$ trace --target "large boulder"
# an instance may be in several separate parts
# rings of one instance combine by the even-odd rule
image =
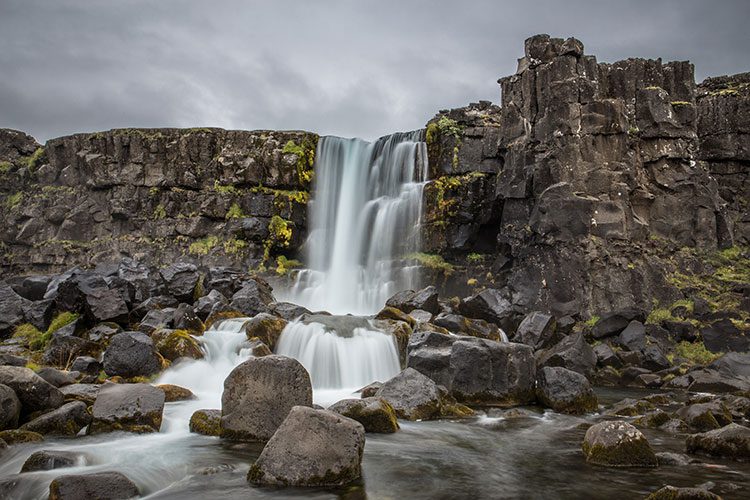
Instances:
[[[30,369],[25,367],[5,366],[0,366],[0,384],[7,386],[14,391],[21,403],[22,407],[22,413],[27,414],[37,411],[57,408],[63,404],[64,399],[62,393],[55,387],[47,382]]]
[[[590,383],[583,375],[561,367],[544,367],[537,373],[537,398],[541,404],[558,412],[574,414],[581,414],[597,410],[598,402]]]
[[[160,270],[159,273],[170,295],[180,302],[192,303],[194,299],[195,290],[201,278],[196,266],[189,263],[177,263]]]
[[[41,450],[33,453],[24,463],[21,469],[22,473],[27,472],[42,471],[75,466],[85,464],[85,457],[78,453],[62,451]]]
[[[43,414],[21,426],[21,429],[39,433],[43,435],[58,435],[75,436],[87,425],[91,422],[91,416],[87,410],[86,402],[78,401],[73,401],[67,403],[56,409]]]
[[[384,398],[392,407],[399,418],[410,420],[422,420],[435,419],[447,416],[464,416],[472,414],[471,410],[456,404],[434,381],[413,368],[408,368],[383,384],[375,393],[375,397]]]
[[[60,388],[60,391],[63,395],[66,401],[82,401],[89,405],[93,405],[102,386],[99,384],[73,384]]]
[[[401,291],[389,298],[386,302],[386,306],[392,307],[400,310],[406,313],[410,313],[414,310],[424,310],[436,315],[439,311],[438,294],[437,289],[433,286],[429,286],[418,291],[410,290]]]
[[[21,409],[21,403],[16,395],[15,391],[6,385],[0,384],[0,431],[8,429],[15,429],[18,425]]]
[[[121,430],[130,432],[141,433],[159,432],[161,425],[165,399],[165,395],[163,391],[148,384],[106,384],[100,389],[93,406],[93,419],[88,430],[88,434],[95,434]]]
[[[243,329],[248,339],[251,340],[256,338],[268,346],[273,351],[280,336],[287,324],[287,321],[283,319],[268,313],[261,313],[256,315],[244,324]]]
[[[531,346],[535,350],[550,347],[560,340],[556,330],[556,322],[553,316],[539,311],[534,311],[529,314],[523,319],[516,332],[513,341]]]
[[[251,317],[263,312],[268,312],[270,304],[274,301],[271,288],[267,283],[259,279],[251,279],[244,282],[242,287],[232,295],[229,307],[234,310]]]
[[[16,326],[24,322],[24,308],[28,301],[16,293],[6,282],[0,281],[0,339],[8,337],[12,334]]]
[[[163,366],[151,338],[141,332],[123,332],[112,337],[110,344],[104,353],[103,360],[104,371],[110,376],[121,376],[127,378],[141,376],[149,376],[159,372]]]
[[[429,377],[437,383],[447,388],[457,400],[466,403],[488,404],[492,405],[523,404],[534,402],[535,364],[533,350],[530,346],[513,343],[497,342],[465,336],[446,335],[434,332],[419,332],[412,335],[409,341],[407,365]]]
[[[83,313],[90,322],[95,323],[110,321],[117,322],[127,321],[128,316],[128,309],[127,304],[121,294],[116,289],[111,289],[104,277],[96,273],[79,271],[73,273],[62,281],[57,284],[57,294],[55,300],[61,310]]]
[[[59,370],[52,367],[43,367],[36,372],[42,378],[54,386],[59,388],[63,386],[72,384],[76,382],[76,377],[81,374],[63,370]]]
[[[698,453],[744,461],[750,459],[750,428],[734,423],[732,423],[724,427],[703,433],[688,436],[686,440],[687,453]]]
[[[361,474],[361,464],[365,441],[365,430],[360,423],[330,411],[313,409],[303,406],[295,406],[266,445],[256,462],[252,465],[248,474],[248,480],[255,485],[279,486],[328,487],[345,485],[358,479]]]
[[[605,421],[592,426],[586,431],[582,447],[587,462],[597,465],[611,467],[656,467],[658,463],[657,457],[644,435],[632,425],[621,421]]]
[[[512,330],[512,318],[514,311],[511,303],[499,290],[489,288],[462,300],[459,306],[459,310],[462,314],[471,318],[475,318],[482,319],[495,324],[507,331]]]
[[[283,356],[273,355],[249,359],[233,369],[224,382],[224,391],[222,395],[222,436],[230,439],[254,441],[266,441],[275,433],[293,406],[312,406],[312,388],[309,374],[297,360]]]
[[[50,483],[49,492],[49,500],[78,500],[82,499],[93,500],[112,500],[129,499],[140,496],[139,488],[129,479],[119,472],[99,472],[87,474],[58,476]]]
[[[328,410],[342,415],[357,421],[362,424],[366,432],[379,433],[392,433],[397,431],[399,427],[394,409],[385,399],[376,397],[370,397],[361,399],[348,399],[342,400],[329,407]]]
[[[592,329],[592,334],[594,338],[599,339],[614,336],[619,334],[628,326],[630,322],[636,320],[642,322],[645,318],[642,311],[634,309],[625,309],[604,314],[595,324]]]
[[[536,358],[538,367],[551,366],[560,366],[582,374],[588,376],[592,374],[597,362],[597,357],[593,349],[585,340],[581,333],[574,333],[565,338],[551,348],[537,352]]]
[[[198,341],[186,330],[182,330],[160,329],[153,333],[151,337],[159,353],[166,359],[173,361],[180,358],[203,359],[204,353]]]
[[[737,352],[729,352],[711,363],[709,367],[717,371],[726,376],[733,377],[746,377],[750,378],[750,352],[741,353]]]

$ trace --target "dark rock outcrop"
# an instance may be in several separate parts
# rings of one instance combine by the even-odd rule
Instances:
[[[104,353],[103,360],[104,371],[111,376],[119,375],[125,377],[150,376],[160,371],[162,367],[158,354],[151,338],[139,332],[124,332],[116,335],[111,339],[109,346]]]

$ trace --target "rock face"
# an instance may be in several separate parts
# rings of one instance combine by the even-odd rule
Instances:
[[[535,365],[532,347],[522,344],[497,342],[471,337],[445,335],[433,332],[419,332],[412,335],[409,339],[407,365],[429,377],[435,382],[447,388],[459,402],[498,405],[526,404],[534,401]]]
[[[294,406],[312,406],[312,388],[309,374],[297,360],[283,356],[272,355],[248,360],[236,367],[225,380],[222,398],[222,413],[221,424],[223,437],[236,440],[265,441],[270,439]]]
[[[266,445],[257,461],[252,465],[248,475],[248,480],[255,485],[281,486],[339,486],[347,484],[359,478],[361,474],[361,464],[365,441],[365,430],[358,422],[329,411],[296,406],[289,413],[284,421]]]
[[[381,433],[393,433],[397,431],[399,427],[394,409],[385,399],[376,397],[367,397],[360,399],[348,399],[340,401],[329,407],[328,410],[352,419],[362,424],[366,432]]]
[[[103,358],[104,371],[111,376],[118,375],[124,377],[149,376],[161,371],[161,364],[152,339],[140,332],[124,332],[116,335],[112,338]]]
[[[59,476],[50,483],[49,500],[75,500],[84,498],[94,500],[124,500],[139,496],[140,492],[136,485],[120,472],[100,472],[88,474]]]
[[[537,398],[541,404],[554,410],[560,412],[575,414],[581,414],[597,410],[598,401],[589,382],[583,375],[561,367],[544,367],[537,373]]]
[[[688,453],[701,453],[709,455],[730,458],[736,460],[746,460],[750,459],[750,428],[733,423],[722,428],[699,434],[688,436],[686,443]]]
[[[165,395],[163,391],[148,384],[107,384],[100,389],[93,406],[93,420],[87,433],[94,434],[120,430],[139,433],[159,432],[161,426]]]
[[[587,430],[582,446],[583,452],[586,457],[587,462],[597,465],[611,467],[656,467],[658,463],[657,458],[647,440],[639,430],[626,422],[614,421],[606,421],[594,425]]]

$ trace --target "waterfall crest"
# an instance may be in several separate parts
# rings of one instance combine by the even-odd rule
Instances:
[[[371,314],[380,309],[388,298],[398,291],[418,287],[418,266],[402,266],[398,257],[418,250],[423,188],[427,178],[426,145],[422,140],[422,131],[389,135],[371,143],[360,139],[347,139],[335,137],[321,137],[316,154],[314,195],[310,205],[309,235],[306,245],[308,269],[300,271],[288,299],[314,310],[326,310],[336,313]]]

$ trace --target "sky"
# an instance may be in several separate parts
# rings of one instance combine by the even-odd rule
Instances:
[[[22,130],[42,141],[63,135],[122,127],[218,127],[234,129],[303,129],[323,134],[372,139],[393,132],[420,128],[439,111],[481,100],[500,101],[498,78],[515,72],[517,59],[523,55],[523,39],[540,32],[559,37],[577,36],[599,61],[612,62],[629,57],[691,60],[696,66],[696,78],[750,71],[750,0],[552,1],[422,0],[271,0],[267,1],[211,0],[0,0],[0,126]]]

